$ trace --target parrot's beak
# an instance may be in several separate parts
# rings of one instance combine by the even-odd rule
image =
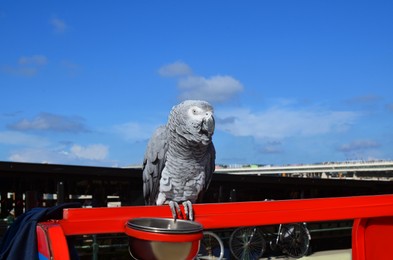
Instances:
[[[203,120],[202,125],[202,131],[203,131],[208,135],[206,136],[211,137],[213,135],[215,127],[215,123],[214,116],[212,114],[208,114]]]

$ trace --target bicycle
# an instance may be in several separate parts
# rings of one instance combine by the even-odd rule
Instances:
[[[310,233],[305,223],[294,223],[290,224],[280,224],[276,238],[270,242],[270,246],[273,251],[280,247],[283,253],[291,257],[295,258],[299,258],[304,256],[308,253],[311,237]]]
[[[254,226],[255,227],[240,227],[234,230],[231,235],[229,241],[229,247],[232,254],[237,260],[243,260],[258,259],[262,256],[266,249],[266,242],[263,234],[258,227]]]
[[[200,248],[197,257],[197,259],[213,259],[222,260],[224,255],[224,246],[223,242],[219,236],[213,232],[209,231],[204,231],[203,233],[203,237],[200,243]]]
[[[278,228],[277,234],[265,234],[261,227],[253,226],[255,227],[239,227],[232,232],[229,242],[229,247],[232,254],[237,260],[245,260],[258,259],[266,252],[266,237],[270,237],[273,236],[273,239],[269,241],[270,248],[274,251],[280,248],[282,252],[290,257],[299,258],[307,254],[309,247],[311,237],[306,225],[306,223],[294,223],[292,224],[280,224]]]

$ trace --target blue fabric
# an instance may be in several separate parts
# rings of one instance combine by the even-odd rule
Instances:
[[[14,223],[10,226],[5,235],[0,246],[0,260],[8,260],[12,259],[19,260],[39,260],[36,235],[36,227],[37,223],[51,219],[62,219],[63,208],[71,208],[80,207],[80,203],[67,203],[49,208],[35,208],[17,217]]]
[[[49,260],[47,257],[39,253],[38,252],[38,256],[39,260]]]

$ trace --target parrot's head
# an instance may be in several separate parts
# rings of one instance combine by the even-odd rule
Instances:
[[[209,103],[205,101],[195,100],[187,100],[173,107],[169,119],[169,123],[171,130],[174,130],[178,134],[185,138],[189,141],[199,143],[206,145],[211,142],[215,127],[214,113],[213,108]]]

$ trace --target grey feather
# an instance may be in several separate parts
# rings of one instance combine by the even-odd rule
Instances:
[[[156,130],[151,138],[148,143],[144,158],[143,165],[143,188],[145,203],[149,205],[153,205],[157,196],[158,192],[159,178],[160,180],[162,170],[165,165],[165,157],[167,149],[168,149],[166,127],[162,126]]]
[[[152,136],[148,143],[143,163],[143,186],[145,202],[149,205],[159,205],[169,203],[169,201],[182,202],[188,200],[194,203],[203,192],[207,190],[215,168],[215,149],[212,140],[215,125],[212,105],[204,101],[188,100],[173,107],[170,113],[167,124],[157,129]]]

